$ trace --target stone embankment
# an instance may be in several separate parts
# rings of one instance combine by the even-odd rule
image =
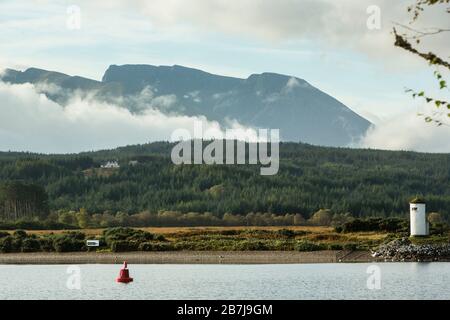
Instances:
[[[383,259],[386,261],[394,261],[398,262],[403,261],[421,261],[425,262],[438,261],[450,261],[450,243],[438,244],[414,244],[407,238],[403,238],[394,240],[386,244],[381,246],[373,252],[372,257],[379,259]]]

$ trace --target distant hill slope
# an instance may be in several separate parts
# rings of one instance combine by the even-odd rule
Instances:
[[[34,183],[44,187],[48,193],[51,210],[85,208],[92,213],[125,211],[131,213],[146,211],[173,210],[184,212],[211,212],[219,216],[225,213],[244,214],[251,212],[269,212],[277,214],[299,213],[307,217],[321,208],[331,209],[335,213],[349,213],[354,216],[407,216],[409,209],[408,201],[417,194],[427,198],[427,210],[438,212],[450,219],[450,155],[391,151],[367,150],[321,147],[295,143],[282,143],[280,147],[280,169],[277,175],[268,177],[260,176],[259,165],[224,165],[220,166],[194,165],[174,166],[169,158],[173,143],[159,142],[115,149],[71,155],[40,155],[28,153],[0,153],[0,182],[17,181]],[[120,165],[120,169],[100,169],[101,165],[110,160],[117,160]]]
[[[79,77],[73,77],[61,73],[32,68],[25,71],[7,70],[2,77],[3,81],[11,83],[31,83],[47,87],[52,85],[66,89],[62,91],[51,87],[42,89],[48,97],[64,106],[72,92],[85,93],[95,91],[95,98],[117,103],[118,97],[132,97],[146,91],[144,105],[150,105],[165,113],[174,113],[192,116],[197,115],[204,115],[210,120],[215,120],[225,125],[234,119],[243,125],[259,128],[279,129],[283,141],[300,141],[318,145],[333,146],[345,146],[359,139],[370,126],[369,122],[332,97],[314,87],[304,80],[294,77],[271,73],[255,74],[246,79],[242,79],[215,75],[199,70],[178,66],[126,65],[121,66],[111,65],[105,73],[101,82]],[[142,106],[138,105],[137,99],[126,99],[123,106],[134,112],[142,112]],[[166,97],[169,102],[162,102],[161,97]]]

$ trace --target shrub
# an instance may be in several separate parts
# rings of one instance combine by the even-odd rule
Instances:
[[[358,249],[358,244],[354,243],[347,243],[343,245],[343,249],[345,250],[354,251]]]
[[[22,238],[12,237],[12,243],[11,252],[20,252],[22,247],[22,243],[24,239]]]
[[[164,242],[158,242],[154,243],[150,242],[143,242],[145,243],[141,243],[138,248],[140,252],[141,251],[170,251],[174,250],[174,248],[170,243]]]
[[[448,225],[444,223],[435,223],[431,225],[430,230],[430,234],[433,235],[442,235],[446,233],[449,229]]]
[[[38,252],[41,250],[40,241],[34,238],[27,238],[22,241],[21,251],[24,252]]]
[[[82,250],[85,246],[84,241],[68,239],[66,238],[57,238],[59,239],[55,239],[53,245],[56,252],[77,252],[82,251]]]
[[[174,249],[177,250],[197,250],[196,243],[195,243],[191,241],[179,241],[174,244]]]
[[[220,233],[225,236],[232,236],[241,234],[241,231],[239,230],[222,230]]]
[[[64,233],[68,236],[76,240],[85,240],[86,237],[84,233],[80,232],[66,232],[68,233]]]
[[[0,239],[7,237],[10,235],[8,232],[1,232],[0,230]]]
[[[14,231],[13,235],[16,239],[17,238],[23,239],[27,237],[27,233],[23,230],[16,230],[17,231]]]
[[[5,253],[9,253],[13,251],[13,238],[12,236],[8,236],[1,239],[0,240],[0,252]]]
[[[339,244],[329,244],[328,247],[329,250],[343,250],[343,245]]]
[[[324,246],[320,244],[318,244],[304,240],[296,243],[295,249],[298,251],[316,251],[323,250],[324,248]]]
[[[295,242],[291,240],[277,240],[270,244],[270,249],[273,250],[286,251],[293,250],[295,246]]]
[[[7,230],[25,229],[28,230],[65,230],[76,229],[76,227],[62,223],[57,222],[53,221],[36,221],[18,220],[20,221],[0,222],[0,229]]]
[[[19,252],[21,251],[22,243],[23,238],[17,238],[13,236],[9,235],[8,236],[1,238],[0,239],[0,252],[5,253]]]
[[[56,252],[77,252],[85,250],[85,235],[80,232],[70,232],[59,235],[55,236],[53,243],[54,248]]]
[[[160,235],[155,235],[154,238],[154,240],[162,242],[166,242],[167,240],[163,235],[159,234]]]
[[[409,224],[406,220],[395,218],[389,218],[387,219],[382,219],[379,224],[379,231],[392,232],[397,232],[407,230],[409,226]]]
[[[103,232],[103,235],[107,244],[110,245],[115,241],[130,241],[147,242],[153,240],[157,240],[154,234],[142,230],[138,230],[130,228],[125,228],[120,227],[107,229]],[[164,241],[164,238],[161,234],[158,238],[158,241]]]
[[[407,230],[409,225],[407,221],[403,219],[393,218],[384,219],[380,218],[372,218],[370,219],[355,219],[349,222],[345,223],[341,226],[342,232],[367,232],[371,231],[388,232],[399,232]]]
[[[443,223],[445,222],[441,214],[436,212],[432,212],[428,214],[428,220],[432,225],[437,224]]]
[[[328,226],[330,225],[332,221],[333,215],[330,210],[326,209],[321,209],[312,215],[312,216],[309,220],[309,222],[313,225],[324,226]]]
[[[54,244],[53,245],[53,240],[52,238],[44,237],[38,240],[40,245],[41,251],[48,252],[50,252],[55,251]]]
[[[240,241],[235,244],[234,246],[234,250],[241,251],[260,251],[267,250],[269,249],[266,243],[262,241],[258,240],[243,240],[245,241]]]
[[[293,230],[287,229],[280,229],[282,230],[278,230],[277,234],[280,236],[287,238],[293,238],[297,235],[296,234]]]
[[[138,251],[139,247],[139,243],[136,241],[118,240],[116,241],[112,241],[110,247],[112,252],[125,252]]]

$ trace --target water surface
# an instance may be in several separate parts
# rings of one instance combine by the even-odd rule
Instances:
[[[450,263],[387,263],[377,265],[381,274],[381,289],[374,289],[366,284],[371,274],[367,274],[368,268],[374,264],[310,264],[288,265],[130,265],[130,272],[135,281],[128,285],[115,283],[121,265],[80,265],[80,289],[72,289],[78,279],[67,273],[69,267],[64,265],[32,266],[0,265],[0,299],[252,299],[256,300],[269,299],[450,299]]]

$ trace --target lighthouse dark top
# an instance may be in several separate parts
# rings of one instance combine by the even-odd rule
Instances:
[[[424,199],[420,197],[416,197],[414,198],[409,202],[412,204],[424,204],[426,203]]]

